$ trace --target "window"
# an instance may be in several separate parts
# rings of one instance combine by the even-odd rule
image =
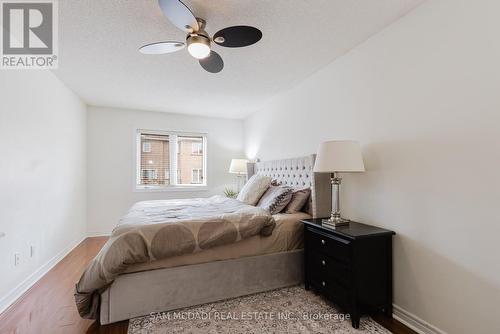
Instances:
[[[157,179],[157,171],[153,169],[142,169],[141,172],[141,179],[144,184],[148,184],[155,183],[155,182]]]
[[[193,142],[192,141],[191,148],[192,155],[202,155],[203,153],[203,146],[201,141]]]
[[[198,184],[203,183],[203,176],[202,169],[192,169],[191,183],[194,184]]]
[[[197,187],[206,185],[206,136],[202,134],[138,130],[137,133],[137,164],[136,189],[161,189],[189,187]]]
[[[143,142],[142,145],[142,152],[146,152],[147,153],[151,152],[151,143],[149,142]]]

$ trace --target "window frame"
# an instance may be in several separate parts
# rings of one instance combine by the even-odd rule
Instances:
[[[168,131],[160,130],[134,129],[134,145],[135,149],[134,168],[135,173],[133,183],[133,188],[134,192],[151,192],[174,191],[201,191],[208,190],[207,175],[207,162],[208,158],[207,147],[207,132],[201,132]],[[141,170],[141,156],[142,152],[141,138],[141,134],[164,135],[169,136],[170,148],[170,164],[169,168],[170,172],[169,179],[169,185],[144,185],[140,184]],[[202,148],[203,164],[202,183],[198,184],[177,184],[177,156],[179,144],[177,140],[178,135],[180,137],[202,137]]]

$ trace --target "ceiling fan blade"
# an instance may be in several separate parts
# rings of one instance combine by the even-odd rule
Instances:
[[[228,47],[243,47],[251,45],[257,43],[262,37],[262,32],[258,29],[254,27],[248,26],[231,26],[218,31],[213,37],[214,42],[221,46]]]
[[[211,51],[210,55],[208,57],[199,60],[200,65],[207,71],[211,73],[216,73],[220,72],[223,68],[224,67],[224,63],[220,55],[214,51]]]
[[[195,32],[199,30],[199,26],[197,21],[195,17],[191,11],[182,1],[178,0],[159,0],[159,4],[165,16],[176,26],[180,29],[188,33]]]
[[[181,42],[171,41],[166,41],[164,42],[158,42],[149,44],[142,46],[139,50],[141,53],[146,54],[156,55],[170,53],[175,52],[184,48],[185,47],[185,43]]]

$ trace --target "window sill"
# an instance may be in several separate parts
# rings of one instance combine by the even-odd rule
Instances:
[[[134,190],[134,192],[192,192],[207,191],[209,190],[208,186],[204,185],[188,185],[184,186],[170,186],[166,187],[144,186],[136,186]]]

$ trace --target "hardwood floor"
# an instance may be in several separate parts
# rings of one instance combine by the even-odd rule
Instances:
[[[87,238],[50,271],[15,303],[0,316],[0,333],[17,334],[39,334],[52,333],[57,334],[62,333],[66,334],[79,333],[127,333],[128,322],[106,326],[100,326],[94,321],[80,318],[75,305],[73,294],[75,285],[89,261],[96,255],[106,241],[106,236],[96,238]]]
[[[95,237],[86,239],[61,261],[15,303],[0,316],[0,334],[60,334],[78,334],[82,333],[99,334],[118,334],[127,333],[128,321],[102,326],[95,321],[83,319],[79,317],[73,298],[74,286],[88,263],[98,252],[106,241],[107,237]],[[374,319],[395,334],[417,334],[397,321],[377,314]]]

